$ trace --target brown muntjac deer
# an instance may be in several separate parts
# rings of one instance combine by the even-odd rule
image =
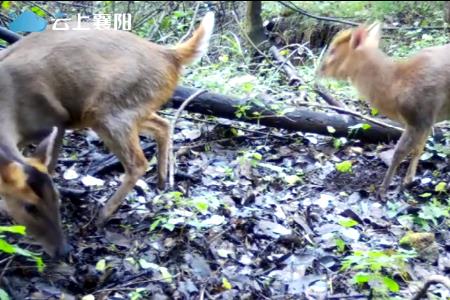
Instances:
[[[450,118],[450,44],[428,48],[407,59],[401,60],[393,60],[379,49],[379,43],[381,36],[381,27],[378,22],[370,26],[362,25],[355,29],[349,29],[336,34],[318,70],[318,75],[343,80],[348,79],[369,102],[374,107],[390,119],[398,121],[404,124],[405,130],[397,143],[392,160],[377,195],[379,200],[385,200],[384,196],[401,161],[411,153],[412,158],[403,182],[406,186],[414,180],[418,163],[428,137],[435,123]]]
[[[158,187],[164,189],[167,174],[168,150],[171,137],[168,122],[157,115],[157,111],[166,103],[174,91],[184,66],[200,59],[207,49],[214,25],[214,13],[208,12],[190,40],[173,47],[161,46],[145,40],[129,32],[115,30],[55,31],[51,30],[30,34],[0,53],[0,194],[5,201],[7,211],[16,222],[25,225],[28,233],[38,241],[50,256],[60,256],[66,254],[68,248],[61,225],[59,209],[59,197],[50,175],[54,170],[65,129],[92,128],[121,162],[125,171],[125,176],[119,188],[106,203],[99,215],[97,223],[102,224],[116,211],[139,178],[145,174],[148,164],[139,143],[139,134],[149,134],[155,138],[158,152]],[[25,158],[20,150],[23,145],[41,141],[32,157]]]

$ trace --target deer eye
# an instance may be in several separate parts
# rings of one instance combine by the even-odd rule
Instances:
[[[31,215],[36,215],[38,214],[38,210],[36,205],[27,203],[24,207],[25,211]]]

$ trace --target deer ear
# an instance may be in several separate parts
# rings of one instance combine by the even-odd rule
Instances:
[[[27,176],[23,168],[23,165],[19,163],[14,161],[3,163],[3,161],[0,165],[0,191],[4,190],[5,188],[9,188],[20,189],[24,188],[26,185]]]
[[[380,22],[376,22],[374,23],[368,27],[367,32],[368,30],[368,35],[371,41],[372,42],[378,47],[380,39],[381,39],[381,31],[382,25]]]
[[[40,162],[47,167],[49,167],[50,163],[52,162],[54,149],[56,140],[58,135],[58,129],[57,127],[53,127],[51,133],[37,146],[34,155],[33,153],[33,158],[37,159]]]
[[[365,41],[368,35],[368,32],[365,26],[360,26],[354,30],[351,36],[350,41],[350,47],[353,49],[355,49],[362,45]]]

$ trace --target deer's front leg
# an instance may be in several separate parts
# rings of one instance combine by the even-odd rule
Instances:
[[[377,193],[377,197],[379,201],[385,202],[385,195],[387,190],[398,167],[402,161],[414,148],[416,144],[418,136],[421,136],[417,133],[420,132],[413,127],[407,126],[396,145],[392,161],[386,173],[383,181]]]

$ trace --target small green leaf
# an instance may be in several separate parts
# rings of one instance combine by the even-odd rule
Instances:
[[[262,160],[262,155],[260,153],[256,152],[254,153],[253,153],[252,157],[257,160]]]
[[[357,273],[353,278],[353,279],[356,283],[361,284],[369,282],[369,281],[374,277],[370,275],[365,273]]]
[[[371,111],[371,115],[374,116],[378,115],[379,113],[378,109],[374,108],[372,108]]]
[[[5,9],[9,9],[11,6],[11,1],[3,1],[2,4],[2,8]]]
[[[344,252],[346,246],[345,241],[339,238],[340,239],[336,239],[335,242],[339,252]]]
[[[222,287],[227,290],[228,290],[232,289],[232,285],[231,284],[227,279],[228,278],[223,277],[222,280]]]
[[[335,165],[337,170],[340,172],[345,173],[350,173],[352,169],[352,162],[350,161],[344,161]]]
[[[7,295],[6,291],[0,288],[0,300],[10,300],[10,298],[8,294]]]
[[[36,14],[41,17],[45,17],[46,15],[45,11],[44,11],[39,7],[37,6],[35,6],[31,8],[31,11],[35,13]]]
[[[45,267],[45,265],[42,258],[38,256],[35,256],[33,257],[36,263],[37,268],[39,273],[43,272],[43,271]]]
[[[359,224],[358,222],[350,218],[348,218],[346,219],[340,220],[339,223],[341,226],[348,228],[353,227]]]
[[[170,231],[173,231],[175,227],[175,224],[173,224],[167,223],[163,225],[163,228],[165,228]]]
[[[243,86],[241,86],[243,91],[247,93],[251,92],[254,88],[254,84],[251,82],[246,82],[241,85]]]
[[[0,239],[0,251],[1,251],[8,254],[12,254],[16,253],[16,247],[13,245],[2,239]]]
[[[208,212],[208,208],[209,206],[207,202],[205,201],[200,201],[200,200],[195,203],[195,206],[200,213],[204,214]]]
[[[326,127],[328,132],[331,134],[335,133],[336,132],[335,128],[331,126],[328,126]]]
[[[279,55],[286,56],[289,54],[289,51],[290,53],[289,49],[284,49],[278,52],[281,54]]]
[[[367,130],[371,128],[372,126],[369,124],[366,123],[362,124],[361,128],[364,130]]]
[[[371,128],[371,125],[366,123],[360,123],[353,126],[350,126],[349,129],[352,130],[356,130],[360,129],[367,130]]]
[[[172,276],[166,267],[161,267],[159,268],[162,276],[162,279],[167,282],[170,283],[172,282]]]
[[[24,226],[19,225],[15,226],[0,226],[0,232],[7,232],[14,233],[22,235],[25,235],[26,233],[26,227]]]
[[[334,138],[333,141],[333,147],[336,149],[340,149],[345,142],[345,139],[341,138]]]
[[[163,220],[162,218],[159,218],[155,220],[150,226],[150,231],[151,231],[155,230],[158,226]]]
[[[223,55],[219,57],[219,60],[224,63],[227,63],[229,60],[229,56],[227,55]]]
[[[399,287],[398,283],[394,280],[388,277],[384,276],[383,278],[383,282],[388,289],[392,292],[397,292],[399,291]]]
[[[428,192],[426,193],[424,193],[420,195],[419,196],[423,198],[428,198],[432,196],[432,194]]]
[[[435,187],[435,191],[438,192],[445,192],[446,190],[446,184],[445,182],[442,182],[438,183]]]
[[[295,184],[301,180],[299,176],[295,175],[288,175],[290,176],[285,176],[284,180],[290,185],[294,185]]]
[[[104,259],[100,259],[96,264],[96,270],[103,273],[105,271],[106,267],[106,260]]]

